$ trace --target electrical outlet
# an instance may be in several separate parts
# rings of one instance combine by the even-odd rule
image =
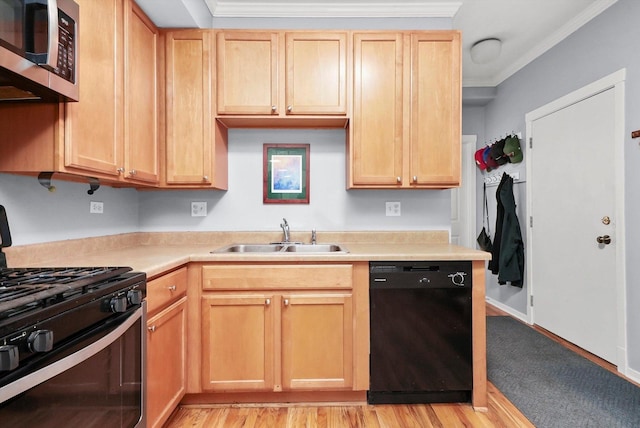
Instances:
[[[104,202],[92,201],[90,203],[90,213],[99,214],[103,214],[104,210]]]
[[[194,217],[203,217],[207,215],[207,203],[205,202],[191,202],[191,216]]]
[[[386,205],[386,216],[401,216],[401,203],[399,202],[386,202],[385,207]]]

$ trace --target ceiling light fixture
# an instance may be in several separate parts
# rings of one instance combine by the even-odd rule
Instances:
[[[477,64],[486,64],[495,60],[499,57],[501,50],[502,43],[500,39],[494,38],[488,38],[475,42],[470,49],[470,53],[472,61]]]

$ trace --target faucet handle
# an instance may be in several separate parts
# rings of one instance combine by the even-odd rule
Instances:
[[[312,229],[311,234],[311,243],[315,245],[317,241],[317,238],[316,229]]]

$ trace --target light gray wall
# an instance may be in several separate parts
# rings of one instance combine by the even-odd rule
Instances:
[[[292,230],[365,230],[450,229],[450,191],[425,190],[415,191],[346,190],[345,166],[346,162],[345,130],[294,130],[237,129],[229,131],[229,191],[140,191],[140,229],[144,231],[225,230],[278,230],[283,217],[287,218]],[[263,204],[263,143],[310,144],[310,204]],[[190,217],[190,201],[207,201],[208,217]],[[387,217],[385,214],[385,201],[401,201],[401,217]]]
[[[118,189],[102,186],[92,195],[88,195],[89,183],[63,182],[53,177],[52,183],[56,188],[56,192],[50,192],[39,183],[36,177],[0,174],[0,202],[6,209],[14,246],[45,242],[133,232],[138,230],[138,193],[132,189]],[[89,214],[90,201],[103,202],[104,214]]]
[[[628,363],[631,369],[640,372],[640,287],[640,263],[640,224],[634,220],[640,217],[640,150],[639,141],[630,138],[631,131],[640,128],[640,57],[637,50],[640,39],[640,28],[637,24],[637,19],[640,15],[640,3],[636,0],[620,0],[548,52],[498,86],[496,98],[485,107],[484,133],[488,137],[501,134],[508,130],[522,130],[524,135],[526,113],[614,72],[623,68],[627,69],[626,92],[625,144],[626,227]],[[487,284],[487,295],[500,301],[520,312],[526,312],[526,289],[506,288],[491,282]]]

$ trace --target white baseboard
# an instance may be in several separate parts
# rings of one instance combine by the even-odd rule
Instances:
[[[527,315],[515,310],[512,308],[496,300],[489,297],[485,297],[486,301],[490,304],[507,313],[512,316],[530,325]]]
[[[631,369],[627,367],[626,369],[626,373],[624,375],[629,379],[635,382],[640,384],[640,371],[638,371]]]

